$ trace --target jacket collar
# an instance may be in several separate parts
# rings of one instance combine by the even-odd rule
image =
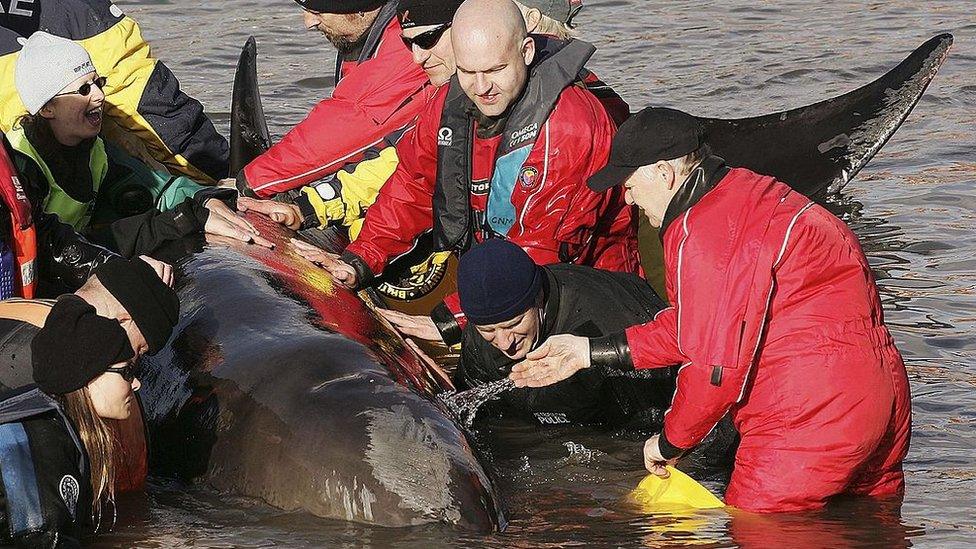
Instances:
[[[723,159],[717,156],[712,155],[705,157],[686,179],[671,200],[665,213],[659,233],[660,238],[663,239],[670,224],[698,202],[726,176],[730,170]]]

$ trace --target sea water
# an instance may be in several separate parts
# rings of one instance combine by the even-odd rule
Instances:
[[[498,398],[505,392],[515,388],[514,382],[506,378],[463,391],[447,391],[438,395],[438,399],[456,421],[466,429],[471,429],[478,411],[482,405]]]

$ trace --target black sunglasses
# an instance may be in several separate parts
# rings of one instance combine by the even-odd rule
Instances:
[[[105,371],[108,372],[118,374],[122,376],[124,380],[130,383],[135,379],[136,375],[136,368],[132,363],[127,363],[125,366],[116,368],[109,368]]]
[[[440,39],[444,32],[451,27],[451,23],[447,23],[425,32],[424,32],[412,38],[401,36],[402,41],[408,49],[412,49],[413,44],[424,50],[428,50],[434,47]]]
[[[97,86],[100,90],[104,90],[104,87],[107,81],[106,77],[97,77],[94,81],[83,84],[75,91],[62,93],[55,95],[55,97],[60,96],[77,94],[85,97],[90,94],[93,86]]]

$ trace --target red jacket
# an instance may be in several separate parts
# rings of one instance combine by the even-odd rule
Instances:
[[[742,436],[735,474],[745,479],[748,468],[771,468],[774,461],[835,460],[814,468],[820,476],[848,475],[827,489],[840,493],[865,461],[884,431],[897,423],[888,443],[888,466],[897,467],[899,477],[890,479],[892,491],[900,479],[900,461],[906,450],[911,407],[905,368],[884,324],[882,308],[871,270],[855,236],[842,221],[782,183],[744,169],[733,169],[697,202],[664,229],[667,292],[673,307],[661,312],[653,322],[628,329],[626,334],[637,369],[681,363],[674,402],[665,417],[662,452],[696,446],[728,411]],[[760,510],[802,508],[806,502],[780,503],[777,509],[758,503],[755,494],[744,496],[730,485],[728,498],[732,504]],[[782,492],[790,493],[802,479],[783,479]],[[772,474],[758,482],[777,483]]]
[[[606,163],[615,128],[604,107],[594,95],[579,86],[569,86],[561,93],[556,107],[541,131],[527,159],[511,199],[517,220],[508,233],[508,238],[523,247],[538,264],[559,263],[561,245],[579,263],[614,271],[639,272],[635,215],[619,192],[594,193],[586,187],[587,178]],[[381,273],[389,260],[409,250],[416,237],[433,226],[432,198],[437,175],[438,139],[442,111],[449,86],[444,86],[398,146],[399,166],[369,210],[360,236],[345,250],[361,259],[374,274]],[[476,211],[484,211],[488,183],[493,173],[499,138],[474,138],[471,204]]]
[[[395,16],[387,26],[374,55],[361,63],[345,62],[342,66],[342,77],[330,97],[319,102],[304,120],[293,128],[276,144],[245,167],[242,174],[248,186],[259,196],[266,197],[299,187],[336,172],[345,165],[359,161],[364,151],[381,143],[385,137],[411,124],[423,107],[427,99],[423,92],[431,86],[423,70],[413,62],[411,53],[400,40],[401,29]]]

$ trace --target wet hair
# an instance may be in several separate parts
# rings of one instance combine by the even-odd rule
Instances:
[[[65,411],[77,430],[88,457],[92,495],[92,519],[97,532],[102,516],[102,502],[112,504],[114,524],[115,500],[115,475],[117,468],[116,458],[120,451],[116,429],[97,414],[87,386],[66,394],[55,396]]]
[[[559,21],[540,12],[540,20],[536,28],[531,32],[535,34],[550,35],[562,40],[567,40],[576,37],[578,33],[575,28],[570,26],[563,22]],[[516,5],[522,13],[524,18],[529,10],[538,8],[530,8],[519,2],[517,0],[513,0]]]

